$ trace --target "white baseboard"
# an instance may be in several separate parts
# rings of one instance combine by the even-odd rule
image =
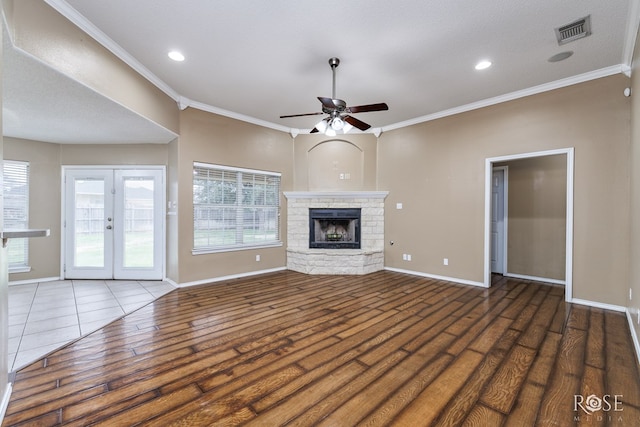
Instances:
[[[578,299],[574,299],[566,302],[582,305],[603,309],[615,311],[624,313],[627,309],[625,307],[616,305],[597,302],[588,300]]]
[[[384,270],[386,270],[401,273],[409,274],[417,276],[452,282],[460,284],[476,286],[486,288],[485,284],[483,282],[479,282],[462,279],[451,277],[437,275],[426,273],[408,270],[400,269],[389,267],[385,267]]]
[[[9,382],[6,389],[1,401],[0,402],[0,424],[2,424],[10,399],[10,398],[12,391],[12,384],[13,383]]]
[[[181,286],[178,285],[178,283],[171,279],[166,277],[162,280],[168,283],[177,288]]]
[[[627,307],[625,311],[629,326],[636,355],[639,365],[640,363],[640,342],[636,332],[636,328],[634,326],[633,320],[633,316]]]
[[[174,286],[179,288],[211,283],[241,278],[275,272],[282,271],[288,269],[285,267],[279,267],[277,268],[269,269],[237,274],[206,279],[195,281],[190,282],[178,283],[169,279],[164,279],[170,283]]]
[[[562,280],[546,278],[533,276],[516,274],[510,273],[504,273],[503,276],[508,277],[534,281],[548,283],[556,284],[566,286],[566,281]]]
[[[35,279],[31,279],[16,281],[9,281],[8,284],[9,286],[20,285],[36,283],[47,282],[64,280],[58,276],[56,277],[51,277]]]

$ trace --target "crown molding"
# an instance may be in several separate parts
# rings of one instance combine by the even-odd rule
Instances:
[[[287,133],[292,133],[292,128],[270,122],[220,108],[203,103],[189,100],[186,104],[189,107],[212,113],[253,124]],[[188,99],[183,97],[180,99],[184,102]]]
[[[119,45],[73,8],[65,0],[43,0],[50,6],[87,34],[146,79],[178,103],[180,100],[180,95],[166,83],[154,74]]]
[[[605,68],[540,85],[507,94],[492,98],[487,99],[431,114],[419,117],[413,119],[382,127],[384,132],[426,122],[470,111],[498,104],[517,99],[549,91],[565,87],[616,74],[624,73],[625,67],[622,63],[618,65]]]

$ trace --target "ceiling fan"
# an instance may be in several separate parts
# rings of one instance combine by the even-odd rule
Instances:
[[[336,90],[336,69],[340,63],[339,58],[329,58],[329,64],[331,67],[333,76],[332,97],[317,97],[322,105],[322,112],[287,115],[280,116],[280,118],[285,118],[316,115],[328,114],[328,116],[319,122],[311,131],[311,133],[321,132],[331,136],[335,136],[337,132],[347,133],[353,126],[363,131],[369,129],[370,125],[350,115],[356,113],[388,110],[387,103],[381,103],[356,106],[347,106],[345,101],[337,98],[335,94]]]

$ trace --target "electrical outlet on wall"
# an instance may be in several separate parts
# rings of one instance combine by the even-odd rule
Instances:
[[[629,288],[629,300],[632,300],[632,288]]]
[[[407,254],[407,261],[411,261],[412,259],[412,258],[411,254]]]
[[[258,253],[255,258],[257,262],[261,261],[261,257]]]
[[[443,261],[443,265],[447,266],[449,265],[449,261],[448,258],[444,258]]]

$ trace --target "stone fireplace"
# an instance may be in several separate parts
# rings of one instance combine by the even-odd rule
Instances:
[[[379,191],[342,191],[338,192],[284,192],[287,202],[287,269],[308,274],[366,274],[384,269],[384,200],[388,193]]]

